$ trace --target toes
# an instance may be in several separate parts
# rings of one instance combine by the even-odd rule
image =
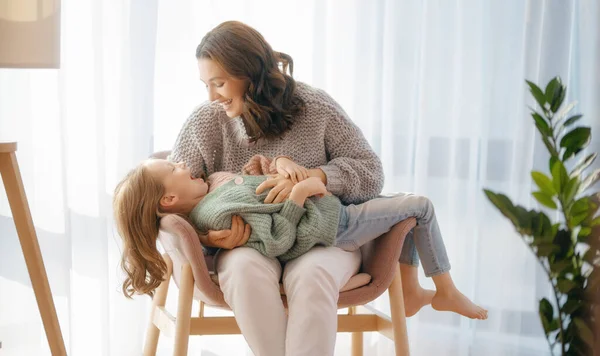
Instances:
[[[487,310],[480,308],[480,311],[478,312],[479,316],[479,319],[482,320],[486,320],[488,316],[487,315]]]

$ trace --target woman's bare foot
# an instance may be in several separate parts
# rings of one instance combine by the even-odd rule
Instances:
[[[448,291],[440,291],[436,292],[431,301],[432,308],[439,311],[451,311],[473,319],[485,320],[488,316],[487,310],[482,308],[475,304],[464,295],[457,289],[452,289]]]
[[[403,289],[403,294],[406,317],[410,317],[416,314],[423,306],[431,304],[433,296],[435,295],[435,291],[426,289],[424,289],[419,286],[419,288],[409,289]]]

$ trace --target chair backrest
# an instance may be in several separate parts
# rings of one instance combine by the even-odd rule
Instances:
[[[189,223],[179,216],[172,214],[161,219],[161,223],[159,236],[159,240],[165,251],[173,261],[173,277],[178,287],[181,275],[181,268],[184,264],[189,262],[191,266],[195,282],[194,297],[201,300],[210,305],[218,307],[228,308],[223,298],[222,293],[217,285],[210,279],[210,275],[205,272],[209,270],[198,236],[196,232]]]

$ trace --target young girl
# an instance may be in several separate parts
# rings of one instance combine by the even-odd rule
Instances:
[[[351,252],[369,241],[387,232],[396,224],[410,216],[418,219],[414,231],[415,241],[426,275],[433,278],[437,290],[432,300],[432,307],[437,310],[452,311],[474,319],[487,319],[487,311],[473,303],[456,288],[449,274],[450,266],[431,202],[427,198],[408,194],[374,199],[363,204],[343,206],[338,198],[328,193],[322,181],[315,177],[307,177],[289,158],[281,157],[276,160],[288,168],[293,178],[241,175],[225,172],[212,173],[206,182],[201,178],[193,178],[186,164],[157,159],[147,160],[131,171],[116,188],[114,199],[115,219],[124,243],[122,266],[128,276],[123,285],[124,294],[128,295],[150,293],[161,283],[166,268],[155,246],[160,217],[170,213],[180,214],[187,217],[200,231],[228,229],[234,215],[240,216],[253,228],[246,244],[268,257],[275,257],[284,262],[297,258],[316,245],[335,246]],[[270,188],[284,180],[290,192],[287,200],[268,205]]]

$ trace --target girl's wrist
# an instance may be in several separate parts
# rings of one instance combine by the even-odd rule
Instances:
[[[308,176],[311,177],[316,177],[320,179],[323,183],[323,184],[327,185],[327,177],[323,170],[319,168],[315,168],[313,169],[309,169],[308,172]]]
[[[306,192],[302,185],[300,185],[296,184],[292,189],[288,199],[293,201],[296,204],[301,207],[303,207],[304,203],[307,198],[308,197]]]

